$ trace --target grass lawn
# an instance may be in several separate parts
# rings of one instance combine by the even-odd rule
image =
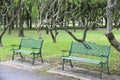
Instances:
[[[41,31],[42,37],[44,41],[43,45],[42,54],[43,52],[43,57],[46,62],[50,62],[59,65],[57,64],[61,63],[60,58],[60,56],[63,54],[59,51],[65,49],[69,49],[69,48],[71,41],[74,41],[71,36],[68,35],[65,31],[59,30],[58,33],[59,33],[57,37],[57,43],[53,43],[52,39],[50,35],[46,35],[46,32],[45,31]],[[12,34],[10,35],[7,34],[7,31],[3,37],[2,42],[3,42],[3,46],[4,47],[0,48],[0,60],[2,61],[7,60],[11,58],[12,52],[10,52],[11,46],[11,44],[19,44],[21,37],[18,37],[18,32],[16,31],[12,31]],[[104,36],[105,30],[98,30],[92,31],[93,30],[88,31],[86,41],[90,41],[95,42],[101,44],[105,44],[109,45],[109,43],[105,35]],[[111,49],[110,60],[110,71],[114,74],[119,74],[120,76],[120,52],[119,52],[112,47]],[[29,37],[36,38],[36,39],[38,38],[38,34],[37,31],[33,30],[26,30],[25,29],[24,34],[26,38]],[[81,39],[83,34],[83,31],[82,30],[78,30],[75,32],[74,33],[77,37]],[[114,30],[113,31],[118,41],[120,41],[120,31]],[[89,65],[93,67],[89,67],[92,69],[95,69],[96,67],[97,66]],[[76,66],[80,66],[79,64]],[[85,67],[84,65],[83,67]]]

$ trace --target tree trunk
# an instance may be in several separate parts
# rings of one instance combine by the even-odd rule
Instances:
[[[4,23],[4,27],[0,35],[0,47],[4,46],[2,44],[2,38],[7,29],[11,24],[13,21],[15,17],[16,16],[12,17],[12,18],[8,24],[9,25],[5,25]],[[6,16],[3,16],[3,20],[5,17]]]
[[[4,28],[1,34],[0,35],[0,47],[4,46],[2,44],[2,38],[4,34],[7,29],[7,27],[5,25]]]
[[[2,20],[4,24],[4,27],[0,35],[0,47],[4,46],[2,44],[2,38],[7,28],[6,25],[6,16],[7,15],[3,16]]]
[[[51,27],[50,26],[49,31],[51,35],[53,42],[56,43],[56,34],[53,34],[53,23],[52,20],[50,25]]]
[[[111,0],[108,0],[108,6],[106,7],[106,11],[107,21],[107,25],[106,34],[108,34],[112,32],[112,22],[111,18],[112,20],[111,14],[112,16],[111,9]]]
[[[8,31],[8,35],[12,34],[11,33],[11,31],[12,23],[9,27]],[[11,18],[9,16],[8,19],[8,23],[9,23]]]
[[[30,23],[30,29],[32,29],[32,17],[33,16],[29,15]],[[32,5],[30,4],[29,10],[32,15]]]
[[[24,37],[23,24],[24,21],[21,11],[18,15],[18,19],[19,31],[18,36],[20,37]]]
[[[1,38],[3,37],[0,37],[0,47],[4,46],[2,44],[2,39]]]
[[[46,27],[46,34],[49,34],[49,30],[47,24]]]
[[[19,31],[18,36],[20,37],[24,37],[23,24],[24,21],[23,18],[20,18],[19,21]],[[21,16],[20,15],[20,17],[21,17]]]
[[[29,27],[29,14],[27,10],[26,12],[26,22],[28,29]]]
[[[116,39],[114,36],[114,34],[112,32],[112,19],[111,14],[112,16],[111,12],[111,8],[114,8],[110,6],[113,6],[111,5],[115,3],[112,3],[112,0],[108,0],[108,5],[106,9],[107,20],[107,24],[106,35],[109,41],[113,47],[119,51],[120,51],[120,44]]]
[[[68,30],[66,26],[63,27],[68,34],[75,40],[78,42],[84,42],[85,41],[88,29],[88,27],[86,26],[84,26],[84,30],[83,37],[82,39],[77,38],[73,33]]]
[[[21,7],[20,8],[20,12],[18,14],[18,18],[19,30],[18,36],[20,37],[24,37],[23,25],[24,21],[24,8],[22,6],[22,0],[20,0],[19,3],[19,4]]]
[[[108,39],[112,46],[119,51],[120,51],[120,42],[118,42],[114,36],[115,35],[111,32],[112,33],[108,33],[107,36]]]
[[[16,14],[13,16],[12,17],[10,21],[9,21],[7,25],[6,20],[6,13],[9,13],[7,11],[9,10],[6,10],[5,15],[3,12],[3,20],[2,18],[4,25],[4,27],[0,35],[0,46],[2,47],[3,46],[2,43],[2,38],[7,29],[12,23],[14,20],[16,16]],[[21,5],[17,8],[19,9],[15,12],[19,13],[20,11],[19,7],[21,7]],[[18,1],[20,2],[21,0]],[[19,3],[18,4],[19,6]]]
[[[75,19],[72,20],[73,24],[73,29],[75,33],[76,31],[75,26],[76,22],[75,24]]]

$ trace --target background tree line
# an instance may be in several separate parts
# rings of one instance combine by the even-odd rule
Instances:
[[[0,36],[0,43],[2,47],[2,37],[7,29],[8,29],[8,33],[9,35],[11,34],[11,30],[15,30],[14,29],[18,30],[18,36],[20,36],[24,37],[24,29],[36,29],[36,30],[40,36],[37,37],[41,38],[40,30],[45,29],[47,34],[50,33],[51,36],[54,42],[56,42],[56,40],[58,33],[57,29],[62,29],[66,31],[69,35],[77,41],[85,41],[87,30],[91,29],[94,30],[98,28],[106,28],[108,25],[108,18],[106,17],[110,17],[112,18],[109,26],[113,28],[110,29],[116,28],[118,29],[120,25],[120,9],[119,4],[120,6],[120,1],[118,0],[1,0],[0,3],[0,26],[2,30]],[[82,39],[77,38],[69,29],[73,29],[75,32],[77,28],[84,30]],[[110,14],[106,14],[106,8],[107,6],[111,6],[109,8],[111,13],[110,16],[106,16]]]

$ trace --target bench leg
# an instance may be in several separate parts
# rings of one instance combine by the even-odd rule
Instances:
[[[40,54],[41,61],[43,64],[43,59],[41,53]]]
[[[62,68],[63,71],[64,69],[64,67],[65,59],[63,59]]]
[[[102,75],[103,69],[103,64],[101,62],[101,70],[100,75],[100,79],[102,79]]]
[[[109,67],[108,61],[107,63],[107,68],[108,74],[110,74]]]
[[[33,54],[32,66],[33,64],[34,66],[35,58],[35,54]]]
[[[13,50],[12,60],[14,60],[14,58],[15,52]]]
[[[21,58],[22,60],[23,58],[23,57],[21,53],[19,53]]]
[[[71,60],[69,60],[70,62],[71,68],[73,68],[73,65]]]

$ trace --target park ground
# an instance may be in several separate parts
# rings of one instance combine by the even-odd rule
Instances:
[[[69,48],[71,41],[75,41],[64,31],[61,31],[60,29],[57,39],[57,43],[53,43],[50,35],[47,35],[46,36],[45,31],[40,32],[43,34],[42,36],[44,40],[43,48],[42,53],[43,51],[43,56],[44,60],[46,63],[50,63],[50,66],[45,67],[41,69],[37,69],[37,71],[41,73],[41,72],[45,74],[48,74],[48,72],[45,72],[51,69],[61,65],[60,55],[61,57],[62,55],[62,54],[60,50],[66,49],[70,49]],[[4,47],[0,48],[0,61],[2,62],[7,61],[11,59],[12,52],[10,52],[11,46],[11,44],[19,44],[21,37],[17,37],[17,31],[13,31],[11,35],[5,34],[2,40],[3,42],[3,46]],[[120,58],[120,53],[112,47],[111,46],[110,62],[110,70],[112,75],[115,75],[120,76],[120,62],[119,64]],[[90,41],[102,44],[106,44],[108,45],[109,43],[105,35],[104,36],[105,30],[96,30],[94,31],[90,30],[87,35],[86,41]],[[95,65],[87,64],[80,64],[82,63],[75,62],[75,66],[77,67],[84,68],[89,70],[93,70],[93,71],[98,69]],[[25,31],[25,35],[26,39],[28,37],[37,38],[38,36],[37,31],[33,30],[27,30]],[[119,30],[117,31],[118,30],[113,30],[114,34],[118,41],[120,41],[119,34]],[[78,29],[75,33],[76,36],[82,38],[82,32],[84,31],[79,30]],[[24,55],[25,56],[30,58],[32,56]]]

